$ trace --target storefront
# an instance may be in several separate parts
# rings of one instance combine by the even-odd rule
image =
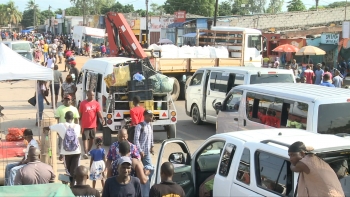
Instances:
[[[305,46],[306,46],[306,40],[303,38],[292,38],[284,39],[286,38],[281,38],[279,42],[279,45],[289,44],[294,46],[300,49],[301,48]],[[295,57],[293,53],[281,53],[280,55],[279,53],[282,63],[291,62],[292,59],[295,59]]]
[[[280,45],[279,43],[280,39],[280,34],[272,33],[263,33],[262,35],[264,39],[263,45],[263,49],[265,49],[265,51],[263,53],[263,57],[267,57],[271,60],[269,61],[273,61],[274,57],[278,57],[278,53],[271,51]]]

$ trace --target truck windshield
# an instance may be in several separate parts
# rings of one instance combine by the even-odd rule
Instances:
[[[88,35],[86,35],[85,38],[85,42],[89,42],[90,40],[93,44],[97,44],[100,45],[101,43],[105,43],[105,39],[104,37],[100,37]]]
[[[332,134],[345,133],[350,134],[350,113],[349,115],[350,107],[350,103],[333,103],[331,104],[323,104],[319,106],[318,115],[318,120],[317,129],[318,133],[327,134]]]
[[[250,84],[270,83],[294,83],[294,76],[291,74],[261,74],[260,78],[257,74],[255,75],[251,75],[250,80]]]

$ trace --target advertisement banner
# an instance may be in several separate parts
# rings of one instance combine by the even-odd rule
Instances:
[[[174,13],[175,17],[175,21],[174,21],[175,23],[184,22],[186,21],[186,11],[178,11]]]
[[[321,38],[321,44],[334,44],[338,45],[339,41],[339,34],[337,33],[322,33]]]

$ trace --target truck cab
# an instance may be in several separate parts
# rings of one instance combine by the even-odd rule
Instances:
[[[288,153],[288,147],[293,143],[301,140],[308,146],[312,146],[314,149],[313,153],[330,164],[341,161],[350,161],[350,154],[349,139],[339,137],[332,135],[323,135],[311,133],[296,129],[272,129],[268,130],[257,130],[233,132],[222,134],[216,134],[209,138],[191,155],[188,146],[184,140],[180,139],[170,139],[163,141],[159,153],[155,175],[155,183],[160,183],[160,167],[162,163],[167,160],[174,165],[175,172],[173,177],[173,181],[179,184],[184,190],[187,197],[194,196],[199,196],[201,185],[208,181],[207,185],[211,190],[212,196],[293,196],[296,189],[299,175],[290,170],[290,164]],[[339,180],[347,197],[350,195],[350,177],[345,174]],[[349,170],[349,165],[345,167]]]

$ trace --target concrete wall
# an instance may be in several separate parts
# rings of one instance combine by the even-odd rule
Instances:
[[[333,9],[329,9],[317,11],[294,12],[290,12],[275,14],[270,14],[249,16],[235,17],[230,19],[230,26],[244,27],[248,28],[263,29],[274,28],[277,30],[291,29],[303,27],[323,26],[332,23],[340,22],[345,20],[345,8],[335,8]],[[348,7],[346,13],[350,13],[350,7]],[[347,19],[350,19],[350,14],[347,15]]]

